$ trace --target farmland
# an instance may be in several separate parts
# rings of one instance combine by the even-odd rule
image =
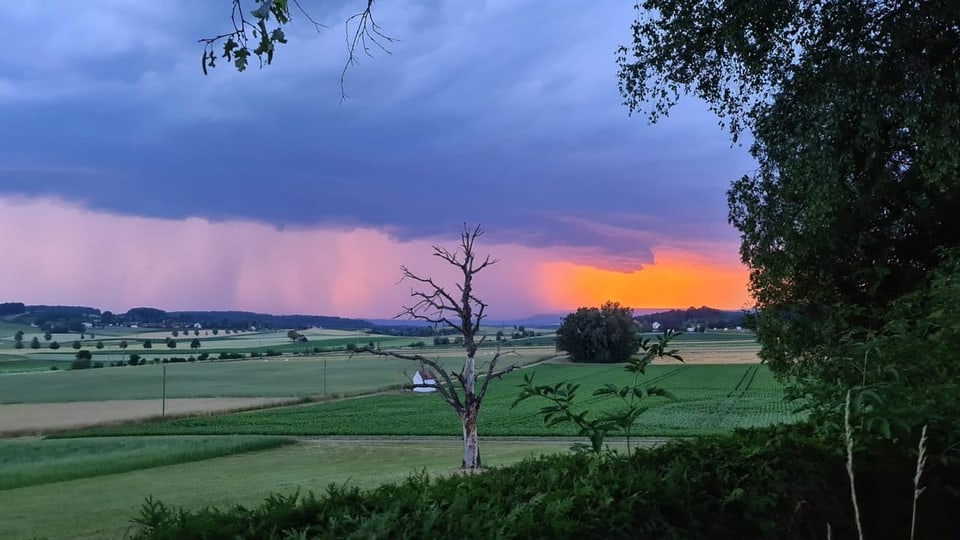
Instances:
[[[0,491],[36,485],[119,473],[128,471],[201,460],[244,452],[268,449],[292,443],[292,439],[273,437],[134,437],[136,438],[55,440],[48,441],[29,439],[0,440],[0,468],[4,473],[0,480]]]
[[[408,384],[416,365],[402,360],[387,360],[369,355],[351,355],[341,353],[319,356],[288,356],[225,362],[215,361],[161,365],[153,365],[73,371],[61,371],[0,376],[0,403],[36,403],[144,399],[160,398],[164,366],[166,368],[166,396],[172,398],[223,397],[321,397],[325,394],[351,395]],[[508,361],[524,364],[553,356],[554,348],[524,347]],[[453,348],[428,349],[424,353],[446,365],[462,362],[460,352]],[[490,356],[490,351],[482,350],[478,358],[482,361]]]
[[[205,435],[216,434],[309,435],[404,435],[430,436],[457,435],[460,429],[457,418],[437,396],[397,392],[358,399],[215,416],[183,418],[124,426],[111,426],[78,432],[74,435]],[[659,365],[651,367],[641,382],[663,388],[674,394],[676,399],[650,398],[650,408],[638,421],[634,436],[685,436],[723,433],[737,427],[748,427],[796,421],[799,417],[791,411],[796,406],[784,402],[782,389],[765,366],[754,364],[735,365]],[[542,436],[575,435],[573,427],[545,428],[538,412],[544,403],[528,400],[512,408],[523,374],[515,371],[491,387],[480,420],[480,433],[487,436]],[[592,391],[608,383],[624,384],[625,375],[621,366],[546,364],[521,371],[533,374],[538,384],[568,381],[581,384],[580,405],[601,413],[617,404],[611,400],[592,397]]]
[[[402,480],[413,473],[425,470],[431,474],[452,474],[457,466],[460,441],[454,438],[442,440],[370,441],[357,440],[321,441],[120,473],[5,490],[0,490],[0,506],[3,517],[0,521],[0,538],[9,539],[45,537],[53,539],[93,539],[122,537],[148,494],[164,502],[194,508],[210,505],[225,507],[237,504],[254,505],[273,493],[290,494],[298,490],[320,492],[329,484],[351,484],[366,487]],[[568,440],[527,441],[491,440],[483,443],[485,461],[496,466],[512,463],[533,455],[567,451]]]
[[[437,395],[403,392],[417,364],[343,351],[350,344],[402,347],[454,368],[462,364],[462,350],[455,346],[407,347],[416,339],[330,331],[311,333],[307,346],[293,342],[282,332],[255,332],[201,337],[203,352],[224,351],[246,353],[244,360],[191,362],[76,370],[63,369],[76,352],[71,348],[12,349],[12,327],[0,331],[0,433],[61,432],[55,437],[0,441],[0,504],[5,510],[0,536],[14,538],[44,535],[54,538],[120,536],[148,493],[177,505],[253,504],[273,492],[322,489],[329,482],[369,485],[400,479],[419,469],[448,475],[460,460],[459,421]],[[640,381],[668,389],[677,399],[654,398],[632,434],[643,437],[709,435],[729,432],[732,428],[794,421],[793,405],[782,403],[783,390],[766,367],[756,363],[756,345],[748,333],[685,334],[675,342],[687,362],[657,361]],[[509,464],[530,455],[564,451],[579,438],[569,426],[547,429],[538,411],[543,404],[531,399],[511,408],[524,374],[533,374],[536,384],[570,381],[581,385],[578,404],[597,413],[616,406],[591,394],[605,383],[628,383],[622,365],[580,365],[556,356],[551,335],[515,340],[504,362],[524,366],[492,384],[479,420],[485,464]],[[192,334],[178,336],[176,350],[160,345],[170,333],[104,328],[82,344],[105,363],[135,352],[155,357],[186,356]],[[495,352],[495,347],[484,347],[477,358],[482,365]],[[157,418],[162,390],[166,390],[166,418]],[[243,412],[228,412],[293,401],[290,405]],[[250,352],[282,352],[280,356],[249,358]],[[155,340],[154,350],[142,350],[143,339]],[[36,329],[25,329],[25,341],[36,335]],[[105,348],[92,350],[101,339]],[[54,517],[47,508],[59,508]]]

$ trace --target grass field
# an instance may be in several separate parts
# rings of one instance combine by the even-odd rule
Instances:
[[[244,452],[273,448],[294,442],[291,438],[246,436],[223,437],[142,437],[107,439],[72,439],[56,440],[18,439],[0,440],[0,491],[48,483],[113,474],[147,468],[201,460]]]
[[[405,392],[318,404],[250,412],[149,422],[126,426],[110,426],[76,432],[72,435],[111,435],[252,434],[275,435],[457,435],[461,430],[458,418],[438,396]],[[660,398],[649,398],[650,409],[637,422],[635,436],[683,436],[725,433],[737,427],[750,427],[797,421],[800,417],[791,411],[796,406],[783,402],[783,391],[766,366],[750,365],[657,365],[650,368],[642,381],[645,386],[655,385],[667,389],[677,397],[676,401]],[[571,426],[545,428],[538,410],[547,403],[529,399],[512,409],[522,378],[521,372],[514,372],[493,384],[483,406],[479,427],[482,436],[567,436],[576,434]],[[598,413],[616,406],[616,401],[592,397],[592,392],[606,383],[625,384],[628,378],[622,366],[547,364],[521,371],[535,374],[536,384],[571,381],[582,385],[577,403]]]
[[[140,421],[151,418],[224,413],[233,411],[254,409],[298,402],[303,399],[274,397],[256,398],[227,397],[223,398],[178,398],[171,399],[94,401],[51,403],[25,403],[0,405],[0,437],[9,436],[37,435],[78,427]]]
[[[9,539],[45,537],[59,539],[121,538],[146,497],[150,495],[169,504],[191,508],[213,505],[256,504],[272,493],[322,491],[328,484],[351,484],[367,487],[404,479],[412,473],[424,470],[436,474],[452,474],[462,455],[462,443],[455,439],[399,442],[391,441],[376,442],[351,440],[303,444],[200,461],[0,491],[0,538]],[[568,451],[569,441],[506,441],[486,440],[481,442],[485,463],[495,466],[516,462],[528,456]]]
[[[386,360],[368,355],[334,355],[323,357],[275,357],[242,361],[166,364],[166,396],[173,398],[216,397],[304,397],[328,394],[350,395],[409,383],[417,364],[402,360]],[[143,366],[20,374],[0,377],[0,403],[30,403],[146,399],[154,399],[160,396],[163,373],[161,364]],[[530,347],[518,350],[518,354],[506,360],[523,364],[551,356],[555,349]],[[447,365],[462,364],[462,353],[453,348],[423,352]],[[489,350],[480,352],[479,361],[489,357]]]

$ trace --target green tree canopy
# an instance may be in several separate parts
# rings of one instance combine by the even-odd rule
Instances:
[[[760,309],[758,328],[762,356],[779,375],[792,377],[803,394],[828,382],[835,387],[831,399],[835,404],[843,389],[865,381],[863,365],[848,360],[844,342],[863,339],[883,328],[899,300],[928,286],[934,270],[943,264],[942,248],[960,246],[960,68],[960,3],[950,0],[923,1],[827,0],[722,3],[706,0],[650,0],[642,2],[640,16],[633,26],[634,42],[618,54],[620,89],[631,112],[646,112],[651,120],[661,119],[684,93],[704,99],[734,136],[752,135],[750,151],[760,167],[734,183],[729,193],[730,221],[742,234],[741,256],[751,269],[750,286]]]
[[[574,362],[591,362],[604,363],[625,362],[638,351],[640,340],[637,327],[633,320],[632,309],[613,302],[608,302],[599,308],[580,307],[577,311],[566,316],[557,332],[557,347],[561,350],[568,352]]]

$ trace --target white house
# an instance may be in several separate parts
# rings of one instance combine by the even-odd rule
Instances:
[[[436,391],[436,388],[432,388],[429,386],[436,386],[436,378],[434,374],[428,370],[425,370],[423,374],[418,370],[414,375],[412,381],[414,386],[413,391],[420,393],[431,393]]]
[[[659,331],[661,324],[658,322],[653,322],[651,326],[654,331]]]

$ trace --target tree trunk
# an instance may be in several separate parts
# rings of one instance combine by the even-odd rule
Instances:
[[[476,384],[476,363],[475,356],[476,348],[472,342],[472,335],[469,343],[464,367],[465,407],[461,414],[463,429],[464,457],[462,464],[463,469],[478,469],[481,465],[480,460],[477,427],[477,421],[479,414],[479,405],[476,400],[475,388]]]
[[[477,427],[477,421],[479,410],[473,406],[462,413],[461,417],[463,428],[464,458],[462,464],[462,469],[480,469],[481,463]]]

